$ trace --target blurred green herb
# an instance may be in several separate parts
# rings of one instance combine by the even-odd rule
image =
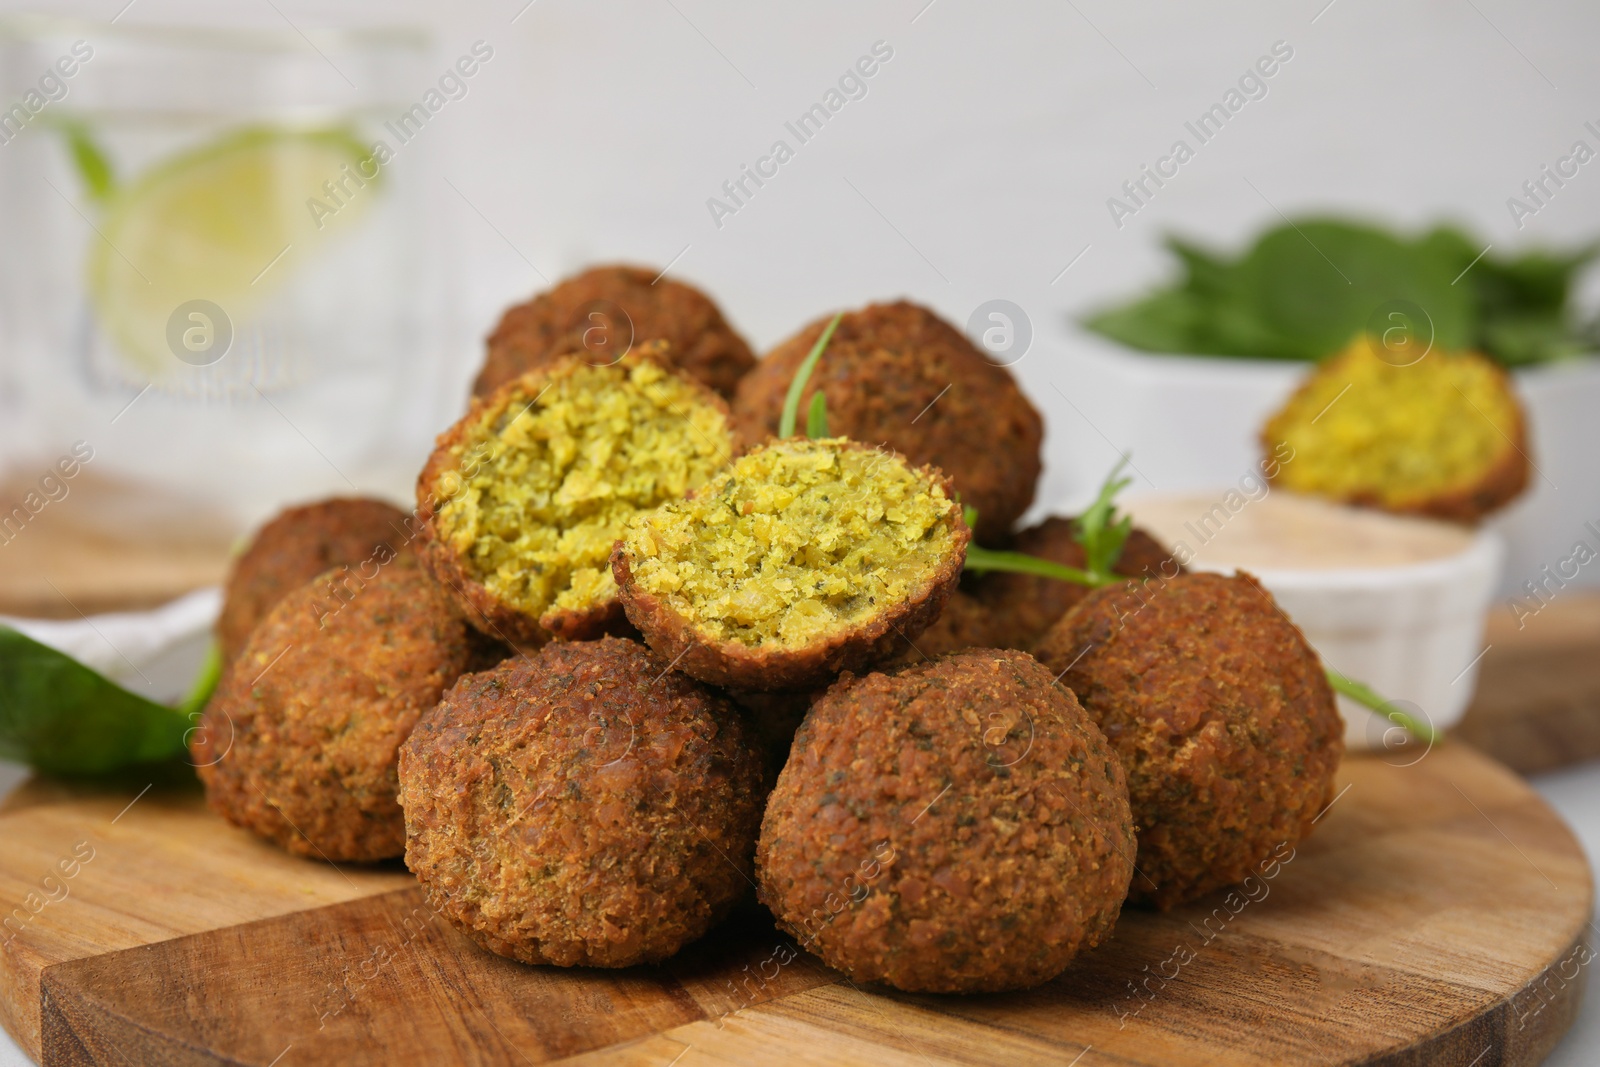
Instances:
[[[1413,239],[1375,227],[1333,218],[1309,218],[1268,230],[1237,257],[1220,256],[1174,236],[1166,244],[1184,268],[1180,279],[1141,298],[1087,316],[1084,326],[1131,347],[1154,352],[1313,361],[1339,351],[1361,332],[1373,328],[1386,307],[1402,300],[1421,308],[1427,320],[1410,326],[1430,332],[1435,345],[1443,349],[1477,348],[1506,366],[1548,362],[1594,351],[1600,339],[1595,326],[1577,324],[1569,300],[1576,275],[1600,254],[1600,242],[1562,253],[1535,251],[1513,256],[1495,256],[1461,230],[1444,225]]]
[[[1346,677],[1330,668],[1324,668],[1331,687],[1337,692],[1378,713],[1419,739],[1431,744],[1441,741],[1442,735],[1430,725],[1405,712],[1364,683]]]
[[[10,628],[0,626],[0,757],[26,763],[45,772],[78,775],[101,774],[127,765],[161,761],[184,753],[186,734],[193,724],[187,713],[157,704],[126,690],[81,663]]]
[[[807,428],[807,437],[811,439],[821,439],[829,436],[829,431],[826,404],[826,395],[819,390],[813,393],[808,413]]]
[[[86,125],[76,120],[62,120],[55,124],[66,139],[68,151],[81,182],[90,199],[99,204],[103,204],[110,198],[116,187],[114,169],[107,155],[91,135]]]
[[[831,339],[842,317],[841,312],[829,322],[798,369],[788,388],[780,420],[778,436],[781,440],[795,435],[801,395],[819,360]],[[813,400],[810,416],[815,419],[817,408]]]
[[[1114,570],[1132,529],[1132,519],[1128,516],[1118,516],[1115,504],[1116,495],[1134,482],[1131,477],[1118,477],[1129,461],[1124,454],[1103,482],[1095,500],[1074,522],[1073,539],[1085,549],[1085,572],[1099,584],[1108,584],[1117,580]]]

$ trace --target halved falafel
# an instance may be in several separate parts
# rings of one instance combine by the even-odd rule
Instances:
[[[234,561],[225,584],[223,604],[215,629],[224,664],[233,660],[244,647],[253,629],[281,598],[332,567],[369,565],[385,550],[390,554],[406,549],[408,516],[390,503],[370,498],[334,498],[283,510],[256,532],[249,545]]]
[[[473,395],[482,398],[521,374],[575,354],[600,366],[616,361],[632,346],[650,340],[665,340],[670,346],[670,365],[722,395],[730,398],[738,381],[756,361],[747,343],[727,324],[716,304],[699,289],[661,276],[661,272],[645,268],[613,265],[592,268],[565,280],[526,303],[509,308],[487,341],[487,359],[474,384]]]
[[[489,398],[475,401],[467,415],[441,437],[417,487],[422,552],[437,577],[489,633],[527,649],[554,637],[589,639],[624,625],[609,561],[612,546],[628,518],[704,485],[729,460],[734,447],[725,404],[711,391],[664,368],[657,360],[662,345],[644,345],[616,365],[597,366],[567,359],[508,383]]]
[[[407,827],[406,860],[436,910],[489,951],[530,963],[616,967],[663,960],[710,929],[748,892],[763,795],[760,761],[738,713],[724,698],[675,671],[641,644],[608,637],[592,642],[550,644],[531,657],[509,660],[494,670],[464,677],[419,725],[400,755],[401,798]]]
[[[1106,736],[1126,769],[1134,821],[1139,828],[1138,865],[1130,899],[1167,909],[1244,878],[1280,844],[1293,844],[1310,833],[1315,817],[1333,797],[1334,778],[1343,750],[1343,725],[1318,655],[1253,577],[1195,573],[1164,581],[1099,588],[1083,599],[1045,635],[1034,655],[1069,687]]]
[[[964,503],[979,509],[977,535],[981,543],[998,543],[1032,502],[1041,467],[1042,420],[1007,369],[989,361],[962,333],[927,309],[901,300],[844,314],[801,397],[804,412],[816,390],[825,393],[831,432],[899,451],[915,464],[931,464],[945,471]],[[832,317],[826,315],[775,348],[742,379],[732,406],[737,427],[745,440],[755,442],[776,434],[790,381]]]
[[[1491,360],[1475,352],[1390,352],[1379,340],[1364,336],[1312,372],[1262,430],[1261,442],[1266,455],[1292,458],[1275,464],[1274,484],[1346,503],[1470,523],[1507,504],[1525,489],[1530,473],[1525,415],[1507,374]]]
[[[970,533],[940,471],[913,467],[900,455],[839,438],[816,440],[792,438],[753,449],[688,499],[673,501],[629,521],[612,557],[616,581],[629,620],[676,669],[713,684],[754,690],[801,689],[822,685],[841,670],[858,668],[891,654],[899,637],[913,638],[935,619],[958,582]]]
[[[991,613],[995,646],[1031,650],[1045,632],[1075,604],[1092,591],[1088,586],[1030,574],[997,571],[985,575],[976,583],[975,596]],[[1013,550],[1080,570],[1086,565],[1085,549],[1076,539],[1076,519],[1052,516],[1017,533],[1012,546]],[[1135,527],[1130,532],[1113,571],[1129,577],[1173,577],[1185,571],[1169,550],[1144,531]]]
[[[253,632],[244,649],[228,666],[191,739],[191,753],[212,809],[224,818],[296,854],[334,861],[371,861],[401,855],[405,839],[402,813],[397,800],[396,753],[418,719],[471,664],[478,649],[466,622],[414,555],[408,553],[390,556],[371,580],[361,580],[335,568],[284,597]]]
[[[1052,979],[1080,952],[1109,937],[1128,889],[1135,847],[1125,776],[1106,740],[1070,693],[1028,654],[976,648],[888,675],[844,676],[812,706],[767,806],[756,856],[760,898],[800,944],[857,981],[881,981],[908,991],[975,992],[1027,988]]]

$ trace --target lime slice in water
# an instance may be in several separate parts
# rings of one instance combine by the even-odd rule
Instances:
[[[127,360],[145,374],[159,376],[187,363],[207,362],[174,352],[172,336],[192,337],[182,331],[169,336],[169,324],[180,307],[201,300],[217,306],[237,327],[292,275],[296,261],[363,212],[374,194],[368,150],[347,131],[250,127],[167,160],[112,196],[87,260],[88,292],[101,326]]]

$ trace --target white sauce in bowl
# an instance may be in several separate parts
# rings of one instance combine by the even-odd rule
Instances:
[[[1208,492],[1149,495],[1129,499],[1124,506],[1137,524],[1170,548],[1185,566],[1213,569],[1242,568],[1249,571],[1319,571],[1400,567],[1449,558],[1466,552],[1474,543],[1475,531],[1451,523],[1342,505],[1277,489],[1267,491],[1259,486],[1254,496],[1236,489]]]

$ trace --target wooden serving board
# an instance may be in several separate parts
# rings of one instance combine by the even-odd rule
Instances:
[[[793,947],[754,906],[666,965],[615,972],[528,967],[484,953],[431,913],[399,864],[339,868],[289,857],[208,815],[194,786],[130,781],[91,789],[34,779],[0,809],[0,898],[13,922],[0,935],[0,1018],[27,1050],[47,1064],[592,1064],[1059,1064],[1101,1065],[1394,1063],[1481,1066],[1539,1063],[1571,1023],[1588,970],[1592,880],[1586,859],[1565,825],[1512,773],[1460,743],[1446,743],[1409,767],[1368,756],[1346,759],[1339,795],[1310,840],[1247,897],[1218,893],[1177,913],[1125,912],[1114,938],[1048,986],[1024,993],[967,997],[924,996],[856,986]]]

